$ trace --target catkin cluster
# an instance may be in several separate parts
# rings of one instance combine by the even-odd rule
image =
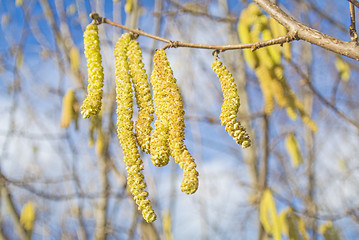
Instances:
[[[103,88],[104,77],[102,63],[102,59],[100,51],[100,42],[98,34],[98,26],[94,24],[89,24],[86,29],[84,33],[84,38],[85,56],[87,59],[88,75],[88,79],[87,96],[83,103],[81,107],[81,113],[83,116],[85,118],[97,115],[101,109],[102,91],[103,93],[102,86]]]
[[[147,197],[149,192],[145,191],[146,185],[143,174],[141,172],[143,169],[143,163],[140,157],[136,144],[136,139],[135,134],[133,131],[133,123],[132,119],[133,111],[133,95],[132,91],[130,70],[127,58],[128,48],[131,38],[131,34],[126,33],[121,36],[114,49],[116,73],[116,90],[117,112],[118,117],[117,121],[118,133],[118,137],[123,150],[124,156],[125,154],[124,160],[126,163],[128,175],[128,185],[138,207],[142,212],[143,217],[147,222],[151,222],[155,220],[156,216]]]
[[[184,120],[184,114],[182,98],[171,68],[164,50],[158,49],[154,56],[154,68],[151,77],[151,81],[153,88],[156,110],[157,119],[155,123],[155,129],[151,141],[151,149],[152,159],[155,165],[159,163],[165,165],[168,161],[169,153],[183,170],[183,180],[181,186],[181,190],[188,194],[194,193],[198,187],[198,174],[194,160],[184,143],[184,131],[185,127]]]
[[[212,63],[212,68],[217,75],[220,80],[224,99],[224,101],[222,105],[220,118],[221,120],[221,124],[225,126],[225,130],[233,137],[236,142],[244,148],[250,147],[251,143],[250,139],[245,129],[240,122],[236,120],[237,115],[240,104],[240,99],[237,92],[237,88],[233,78],[231,74],[222,63],[218,59]]]
[[[297,117],[297,113],[298,111],[304,124],[313,131],[317,131],[317,127],[314,121],[310,119],[309,115],[305,112],[302,104],[290,87],[285,78],[283,72],[283,67],[281,63],[281,58],[282,56],[288,59],[291,57],[290,44],[286,43],[282,49],[279,45],[274,45],[259,49],[253,52],[248,49],[244,50],[244,57],[249,66],[255,71],[263,93],[264,103],[264,110],[267,114],[271,114],[275,106],[274,101],[275,100],[279,106],[286,109],[288,117],[295,120]],[[253,3],[241,12],[238,24],[238,32],[242,43],[249,43],[269,40],[286,34],[286,29],[273,19],[271,19],[264,15],[257,5]]]
[[[131,40],[128,45],[127,52],[129,67],[134,89],[137,104],[138,108],[138,118],[135,124],[136,135],[138,144],[143,151],[150,154],[150,137],[152,129],[151,124],[154,119],[153,115],[154,111],[154,108],[151,94],[149,84],[147,79],[148,77],[144,68],[144,65],[142,61],[142,51],[137,41],[135,40]]]

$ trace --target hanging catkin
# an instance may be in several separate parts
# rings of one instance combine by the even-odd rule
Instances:
[[[127,52],[129,67],[134,89],[137,104],[138,108],[138,118],[135,124],[136,136],[137,141],[141,149],[146,153],[150,153],[150,137],[152,129],[151,124],[154,119],[153,115],[154,109],[152,98],[146,72],[142,60],[142,51],[137,41],[135,40],[130,40],[128,47]]]
[[[102,90],[104,79],[103,69],[102,65],[102,59],[100,51],[100,42],[98,34],[98,29],[97,25],[89,24],[86,29],[84,33],[85,56],[87,59],[88,75],[88,79],[87,96],[83,103],[81,107],[81,113],[84,118],[90,117],[98,114],[101,110]]]
[[[223,94],[224,100],[222,105],[220,118],[221,120],[221,124],[225,126],[225,130],[233,137],[236,142],[244,148],[250,147],[251,143],[250,139],[245,129],[240,122],[236,120],[237,115],[240,104],[240,100],[237,92],[237,88],[235,84],[234,79],[231,74],[222,63],[218,59],[212,63],[212,67],[215,72],[220,80]]]
[[[156,114],[158,113],[161,115],[157,115],[160,119],[163,125],[168,126],[168,137],[166,137],[168,140],[170,152],[175,161],[184,170],[181,191],[190,194],[194,193],[198,187],[198,173],[196,170],[196,165],[184,142],[184,128],[185,130],[183,103],[178,86],[174,77],[173,72],[167,59],[166,52],[162,49],[158,49],[154,56],[154,65],[153,76],[151,79],[153,85],[156,109]]]
[[[123,150],[125,163],[126,163],[128,175],[127,179],[128,185],[138,207],[138,209],[142,211],[143,218],[148,222],[152,222],[157,218],[151,206],[150,200],[147,199],[149,193],[145,190],[146,186],[142,172],[143,168],[143,163],[140,157],[136,144],[136,139],[133,130],[133,123],[132,119],[133,111],[133,96],[129,71],[129,68],[126,55],[128,46],[131,39],[131,34],[125,33],[120,38],[115,47],[114,56],[115,54],[116,78],[116,90],[117,112],[118,117],[117,121],[118,131],[118,137]]]

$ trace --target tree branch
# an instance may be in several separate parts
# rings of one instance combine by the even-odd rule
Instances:
[[[279,7],[269,0],[252,0],[256,3],[266,12],[272,17],[276,20],[288,30],[293,35],[297,37],[297,39],[303,40],[331,51],[351,58],[359,61],[359,45],[355,42],[349,42],[343,41],[325,34],[316,30],[306,26],[287,14]]]
[[[164,49],[169,48],[185,47],[189,48],[210,49],[217,50],[221,52],[228,50],[248,49],[249,48],[253,50],[253,51],[260,48],[264,47],[278,44],[280,45],[284,43],[288,43],[292,41],[297,40],[296,36],[292,34],[288,34],[280,37],[265,41],[255,42],[256,43],[239,44],[217,45],[203,44],[189,43],[178,41],[174,41],[151,34],[143,31],[139,29],[133,29],[110,20],[99,16],[98,13],[91,13],[90,16],[94,21],[95,25],[96,24],[106,23],[123,29],[133,33],[151,38],[160,41],[167,43]]]
[[[359,8],[359,1],[355,0],[348,0],[349,2],[353,4],[358,8]]]
[[[304,82],[309,88],[315,96],[317,96],[320,101],[326,106],[334,111],[337,115],[350,124],[358,129],[359,129],[359,123],[348,117],[340,110],[323,96],[320,93],[313,85],[306,74],[292,61],[289,58],[288,62],[297,72],[304,80]]]
[[[350,13],[350,21],[351,23],[349,28],[350,36],[352,42],[357,42],[358,40],[358,35],[356,29],[355,13],[355,9],[353,4],[351,3],[349,3]]]

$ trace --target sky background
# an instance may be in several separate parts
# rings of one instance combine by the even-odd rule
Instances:
[[[62,34],[69,30],[72,38],[65,43],[78,48],[81,58],[79,71],[86,77],[80,78],[70,71],[71,66],[62,49],[56,43],[51,24],[46,19],[39,1],[24,1],[24,6],[16,6],[13,1],[2,0],[0,6],[1,25],[0,42],[0,127],[0,156],[2,173],[19,184],[10,184],[18,211],[29,200],[34,200],[39,219],[35,226],[34,239],[60,239],[64,232],[76,232],[78,221],[71,211],[77,206],[83,206],[88,233],[93,232],[96,224],[93,207],[96,201],[96,196],[100,190],[97,159],[94,147],[88,147],[89,120],[80,118],[78,131],[73,124],[67,129],[60,129],[62,97],[69,88],[75,89],[77,97],[81,103],[86,95],[83,86],[87,85],[86,61],[83,54],[83,30],[90,21],[88,14],[94,11],[105,17],[126,24],[126,15],[123,1],[48,1],[54,13],[55,24]],[[244,159],[247,155],[246,150],[239,148],[218,122],[222,98],[219,82],[210,67],[213,59],[211,50],[191,49],[167,49],[167,54],[182,93],[186,114],[186,143],[196,161],[200,175],[200,186],[196,194],[189,196],[179,191],[183,172],[172,162],[164,168],[155,168],[147,156],[143,155],[146,180],[156,213],[161,217],[167,209],[171,209],[172,229],[175,239],[245,239],[256,239],[258,223],[256,207],[248,203],[252,190],[250,175]],[[315,166],[317,191],[315,197],[319,206],[320,224],[333,219],[345,239],[355,239],[358,235],[357,224],[345,214],[348,209],[355,209],[358,203],[358,131],[338,117],[321,103],[314,101],[313,116],[317,122],[319,129],[314,142],[316,158]],[[304,154],[306,154],[304,133],[306,129],[299,120],[293,121],[289,120],[284,110],[277,107],[271,118],[270,141],[271,155],[269,165],[269,184],[274,191],[278,213],[292,204],[299,211],[305,211],[303,201],[296,196],[290,187],[295,186],[305,192],[307,181],[305,164],[296,169],[291,166],[285,151],[284,140],[285,134],[292,131],[296,132]],[[228,24],[184,13],[170,16],[177,9],[166,2],[163,7],[169,12],[163,17],[159,35],[173,40],[212,44],[228,44]],[[325,98],[330,99],[337,74],[334,64],[334,55],[314,46],[311,56],[302,56],[304,42],[296,42],[291,45],[296,64],[309,57],[313,59],[311,67],[313,84]],[[108,214],[119,239],[126,234],[134,214],[133,201],[127,197],[121,181],[110,171],[111,195],[108,208]],[[111,105],[114,83],[113,45],[123,31],[109,25],[99,25],[105,77],[105,107]],[[312,12],[299,12],[298,1],[278,1],[301,20],[326,33],[344,40],[349,40],[349,36]],[[357,71],[353,69],[349,82],[340,84],[336,106],[353,119],[358,118],[356,90]],[[309,1],[345,27],[349,26],[347,1]],[[263,98],[254,72],[246,68],[250,112],[255,113],[261,110]],[[137,27],[152,34],[155,24],[154,1],[140,1],[143,10]],[[151,50],[166,45],[141,36],[138,40],[143,50],[145,67],[149,76],[152,58]],[[307,92],[300,78],[288,64],[284,63],[287,79],[296,93],[302,96]],[[112,133],[111,156],[117,168],[124,175],[125,169],[121,148],[116,141],[116,134]],[[255,130],[254,144],[260,144],[262,138],[261,119],[253,119],[252,126]],[[227,12],[214,1],[210,1],[209,14],[223,18]],[[229,12],[237,17],[245,5],[240,1],[228,1]],[[239,51],[221,53],[221,59],[227,66],[239,56]],[[60,196],[75,194],[82,191],[90,197],[69,199]],[[61,18],[56,11],[61,4],[65,10],[66,24],[61,24]],[[277,152],[284,157],[289,176],[284,174],[283,166],[276,156]],[[5,231],[11,234],[12,222],[4,220]],[[10,217],[1,203],[1,214],[3,218]],[[42,195],[57,196],[60,200],[38,196]],[[198,120],[211,117],[215,122]],[[80,179],[80,185],[74,181],[74,175]],[[156,221],[155,226],[161,228],[161,221]],[[357,62],[346,59],[357,68]],[[241,76],[236,68],[234,77]],[[259,159],[262,153],[258,145]],[[110,120],[105,118],[103,125]],[[184,4],[188,1],[177,1]]]

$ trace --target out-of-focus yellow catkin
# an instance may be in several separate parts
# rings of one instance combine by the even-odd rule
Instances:
[[[244,148],[251,146],[251,141],[245,129],[240,122],[236,120],[237,115],[240,104],[240,100],[237,91],[237,87],[232,76],[226,68],[220,61],[217,60],[212,63],[212,68],[217,75],[220,80],[224,99],[224,101],[222,105],[220,118],[221,120],[221,124],[225,126],[226,131],[233,137],[236,142]]]
[[[270,190],[266,189],[263,193],[260,203],[259,208],[260,221],[263,227],[268,234],[272,234],[274,239],[276,240],[280,240],[281,238],[281,231],[279,218],[277,214],[276,208],[273,196]]]
[[[183,176],[183,180],[181,186],[181,191],[190,194],[194,193],[198,188],[198,173],[196,170],[196,165],[193,158],[184,143],[184,130],[185,128],[183,104],[179,89],[177,85],[176,80],[173,75],[173,72],[167,59],[166,52],[162,49],[157,49],[154,58],[155,65],[154,66],[154,77],[151,76],[151,81],[154,88],[154,94],[156,109],[159,108],[159,113],[163,115],[157,116],[163,118],[163,122],[168,124],[168,138],[170,151],[171,155],[174,159],[184,171]],[[151,150],[152,148],[152,142],[151,144]],[[159,107],[157,104],[159,102]]]
[[[81,59],[80,55],[79,50],[77,47],[73,46],[73,48],[72,46],[69,52],[69,56],[70,60],[71,68],[73,71],[78,71],[80,65]]]
[[[288,207],[288,208],[282,211],[279,215],[279,220],[281,228],[281,232],[290,239],[293,240],[300,240],[300,239],[304,240],[308,240],[310,239],[308,234],[306,231],[305,227],[305,223],[303,219],[295,213],[291,207]]]
[[[30,201],[24,205],[21,211],[20,220],[20,222],[24,228],[28,231],[32,231],[34,224],[36,216],[35,208],[33,203],[34,202]]]
[[[325,240],[338,240],[340,239],[338,230],[334,227],[331,221],[329,221],[323,224],[319,227],[319,231],[322,235],[323,234]]]
[[[349,64],[343,60],[339,57],[337,55],[335,62],[336,69],[337,69],[340,75],[341,80],[345,81],[343,82],[348,82],[350,78],[351,72],[351,70]]]
[[[306,112],[303,105],[300,101],[295,95],[296,94],[292,93],[294,95],[292,96],[294,99],[295,105],[301,117],[302,121],[311,131],[316,132],[318,131],[318,128],[316,124],[310,117]]]
[[[135,124],[136,136],[137,141],[141,149],[146,153],[150,153],[150,137],[152,129],[151,124],[154,119],[153,115],[154,109],[152,98],[146,72],[142,60],[142,51],[137,41],[132,39],[129,43],[127,53],[130,72],[134,88],[135,95],[138,108],[138,118]]]
[[[280,24],[273,18],[270,18],[269,21],[270,29],[272,33],[274,38],[275,38],[286,35],[288,31]],[[291,58],[291,47],[290,43],[284,43],[282,47],[281,51],[284,57],[284,58],[289,59]]]
[[[15,6],[18,7],[22,6],[23,4],[23,0],[16,0],[15,2]]]
[[[91,148],[95,143],[96,140],[97,142],[97,138],[98,136],[100,131],[102,131],[102,114],[103,110],[102,112],[101,110],[99,114],[95,116],[90,119],[89,128],[89,139],[88,143]],[[96,135],[97,133],[97,137]]]
[[[102,59],[100,51],[100,42],[98,34],[98,29],[97,25],[89,24],[86,29],[84,33],[85,56],[87,59],[88,75],[88,79],[87,96],[83,103],[81,107],[81,113],[84,118],[90,117],[98,114],[101,109],[102,94],[103,90],[102,89],[104,80],[104,76],[102,64]]]
[[[263,18],[262,23],[262,40],[265,41],[270,40],[274,38],[273,34],[270,28],[270,23],[268,17],[267,17],[264,15],[260,16]],[[280,64],[281,60],[281,50],[279,45],[272,45],[265,48],[268,52],[271,57],[272,61],[273,61],[274,65]]]
[[[277,65],[270,69],[270,74],[273,80],[271,86],[271,90],[276,101],[280,107],[284,107],[288,105],[288,99],[287,94],[290,88],[286,89],[288,85],[285,79],[283,74],[283,70],[282,66]]]
[[[142,172],[143,168],[143,163],[140,157],[136,144],[136,138],[133,129],[133,123],[132,119],[133,111],[133,96],[127,58],[128,45],[131,39],[131,33],[124,33],[117,43],[114,50],[116,73],[116,91],[117,113],[118,116],[117,121],[117,129],[119,141],[122,147],[128,175],[127,179],[129,188],[140,211],[142,211],[143,218],[148,222],[152,222],[157,218],[152,208],[150,201],[147,198],[149,193],[145,190],[146,186]]]
[[[250,17],[247,11],[244,10],[241,14],[241,15],[239,19],[237,29],[239,36],[240,39],[242,43],[249,43],[253,42],[253,41],[251,37],[251,31],[250,27],[251,23]],[[249,49],[244,49],[243,52],[246,63],[253,69],[257,68],[259,64],[259,60],[257,54]]]
[[[272,80],[270,72],[266,66],[262,65],[257,68],[256,73],[262,90],[264,101],[264,110],[266,114],[270,115],[272,112],[274,108],[275,104],[273,98],[273,94],[271,89]]]
[[[295,103],[295,98],[294,100],[292,96],[291,98],[291,93],[287,95],[287,103],[288,103],[286,107],[286,110],[288,117],[292,119],[292,120],[296,120],[297,119],[297,115]]]
[[[166,240],[172,240],[174,239],[173,236],[171,229],[172,228],[172,224],[170,210],[169,212],[168,210],[164,212],[163,217],[162,226],[163,224],[163,232]]]
[[[301,164],[303,163],[303,161],[299,145],[295,136],[294,133],[289,133],[286,138],[285,143],[286,149],[290,157],[293,167],[296,168]]]
[[[103,155],[105,148],[105,136],[101,128],[98,133],[98,135],[96,141],[96,154],[99,156]]]
[[[62,128],[66,128],[70,126],[71,121],[74,121],[77,128],[78,110],[78,103],[77,99],[75,95],[75,91],[73,89],[69,89],[64,96],[62,102],[62,110],[60,126]]]
[[[127,13],[131,13],[133,9],[133,0],[126,0],[125,7],[124,6],[125,9],[126,14]]]

